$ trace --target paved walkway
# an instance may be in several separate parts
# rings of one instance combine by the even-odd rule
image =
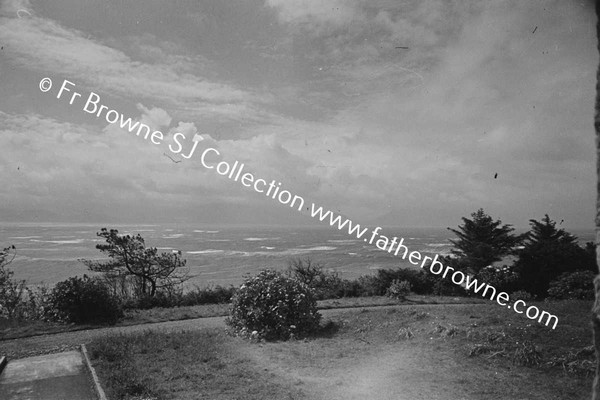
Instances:
[[[10,360],[0,376],[0,399],[5,400],[96,400],[96,396],[86,370],[81,352],[77,351],[64,352],[14,360]]]

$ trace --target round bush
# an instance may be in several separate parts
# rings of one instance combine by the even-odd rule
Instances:
[[[249,337],[257,337],[269,340],[276,339],[286,340],[292,337],[296,338],[315,332],[318,328],[321,315],[317,311],[316,300],[313,291],[306,285],[273,270],[264,270],[254,277],[246,279],[233,297],[229,317],[226,322],[236,334]]]
[[[590,271],[576,271],[569,273],[565,273],[559,276],[555,281],[551,282],[548,291],[549,297],[555,299],[569,299],[594,300],[594,286],[593,281],[595,277],[594,273]]]
[[[116,323],[123,315],[122,309],[119,301],[101,281],[84,275],[83,278],[77,277],[73,277],[61,282],[57,283],[50,294],[48,304],[55,319],[62,321],[80,324],[84,323],[103,324],[105,323],[112,324]]]

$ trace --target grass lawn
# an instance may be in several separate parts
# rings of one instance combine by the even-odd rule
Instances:
[[[297,341],[257,343],[227,336],[223,330],[200,331],[166,335],[153,333],[131,336],[112,336],[91,343],[90,348],[103,383],[115,397],[124,387],[140,388],[136,393],[158,399],[410,399],[478,400],[493,399],[588,399],[592,380],[593,360],[590,314],[591,302],[578,301],[536,303],[539,308],[557,315],[560,321],[555,331],[492,303],[474,304],[409,305],[392,309],[327,311],[328,330],[310,339]]]
[[[228,315],[229,304],[208,304],[203,305],[167,308],[156,308],[144,310],[126,310],[124,319],[115,326],[127,326],[151,323]],[[0,340],[5,339],[23,338],[38,335],[97,328],[99,326],[50,323],[39,321],[10,321],[0,318]],[[319,309],[326,309],[352,307],[366,307],[398,304],[398,301],[382,296],[364,297],[323,300],[318,302]],[[486,300],[460,297],[426,296],[412,295],[405,304],[435,304],[481,302]]]
[[[301,390],[258,369],[255,364],[248,359],[240,356],[234,345],[234,341],[221,330],[207,330],[174,334],[158,333],[149,331],[142,334],[110,336],[92,342],[89,347],[91,359],[99,373],[109,399],[208,399],[212,400],[279,399],[305,399]]]

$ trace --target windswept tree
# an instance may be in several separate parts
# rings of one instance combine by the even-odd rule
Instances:
[[[526,234],[523,248],[517,252],[518,258],[514,265],[514,269],[519,275],[520,283],[523,289],[539,297],[546,297],[550,283],[563,273],[585,270],[596,271],[594,248],[590,246],[583,248],[578,244],[577,237],[561,229],[556,229],[556,223],[547,215],[540,221],[530,219],[531,230]]]
[[[26,282],[23,280],[18,281],[13,279],[14,272],[6,267],[12,262],[16,255],[16,248],[12,245],[1,250],[0,251],[0,316],[4,316],[10,319],[15,318],[18,312],[19,305],[20,305],[27,289],[26,286]]]
[[[459,238],[455,240],[450,240],[454,247],[451,252],[454,257],[446,260],[452,265],[468,272],[476,274],[484,268],[495,262],[500,261],[506,256],[512,254],[517,246],[522,241],[522,236],[513,234],[514,228],[510,225],[504,224],[499,220],[494,221],[490,216],[485,213],[483,209],[480,209],[476,212],[471,214],[472,219],[462,217],[463,223],[457,229],[447,228],[451,231]]]
[[[109,261],[81,260],[91,271],[100,272],[112,275],[127,276],[132,276],[138,286],[139,292],[142,296],[154,296],[158,289],[165,288],[170,289],[188,279],[188,275],[185,267],[186,261],[181,258],[181,252],[161,253],[154,247],[146,247],[144,239],[139,234],[135,236],[125,235],[119,235],[116,229],[108,230],[104,227],[97,235],[105,239],[106,244],[99,244],[95,247],[109,257]]]

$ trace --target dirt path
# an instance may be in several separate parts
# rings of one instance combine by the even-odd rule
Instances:
[[[476,400],[461,389],[464,385],[456,385],[456,381],[463,366],[457,364],[452,355],[438,349],[412,345],[410,340],[389,345],[377,346],[357,342],[362,348],[354,353],[343,348],[337,348],[332,338],[332,353],[324,357],[311,341],[283,344],[290,347],[259,345],[249,346],[242,341],[236,349],[255,362],[260,368],[276,375],[293,385],[302,388],[307,395],[307,399],[330,400],[376,399],[413,400],[425,399],[432,400]],[[0,354],[12,355],[39,354],[66,350],[109,333],[129,333],[151,330],[174,332],[185,330],[225,327],[224,317],[214,317],[179,321],[172,321],[124,327],[117,327],[71,332],[5,341],[0,342]],[[344,309],[321,310],[324,318],[330,318],[350,310]],[[370,309],[387,309],[401,306],[370,307]],[[301,356],[295,362],[294,353]]]
[[[362,400],[366,399],[389,400],[482,400],[466,392],[457,382],[465,366],[459,366],[451,357],[432,350],[423,350],[422,346],[413,346],[408,345],[396,347],[388,346],[364,357],[337,358],[326,364],[309,362],[303,366],[294,365],[291,360],[279,359],[267,349],[256,346],[243,349],[244,355],[252,359],[264,370],[276,375],[281,379],[301,388],[310,400]]]
[[[176,321],[169,321],[119,327],[110,327],[43,335],[17,339],[4,340],[0,341],[0,355],[5,355],[12,359],[16,355],[22,357],[66,350],[70,349],[83,343],[88,343],[95,338],[111,333],[130,333],[148,330],[159,330],[171,332],[185,330],[190,330],[208,328],[225,327],[225,317],[205,317],[200,318]],[[351,310],[358,310],[353,306],[352,308],[340,308],[320,310],[324,318]],[[393,308],[404,307],[404,304],[389,306],[362,307],[361,309],[379,310]]]

